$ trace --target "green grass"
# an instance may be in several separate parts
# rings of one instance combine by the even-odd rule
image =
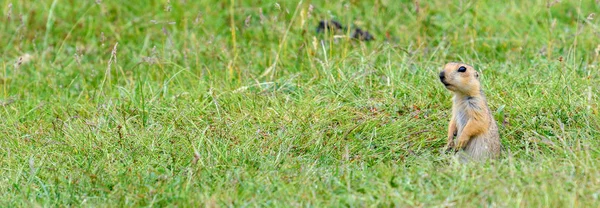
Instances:
[[[63,206],[214,206],[396,206],[400,207],[441,206],[474,207],[600,207],[600,118],[599,111],[600,75],[600,28],[598,15],[588,18],[600,5],[593,0],[535,1],[419,1],[417,13],[414,1],[305,1],[300,4],[294,1],[147,1],[1,1],[0,42],[0,198],[0,207]],[[482,72],[483,85],[501,132],[504,156],[493,163],[460,165],[442,152],[452,96],[439,82],[436,76],[444,63],[457,60],[474,65]],[[331,18],[366,29],[377,38],[373,42],[361,42],[314,33],[318,20]],[[34,59],[15,66],[19,57],[29,53]]]

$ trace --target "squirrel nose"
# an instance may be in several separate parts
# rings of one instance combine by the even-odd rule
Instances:
[[[445,77],[445,74],[443,70],[442,72],[440,72],[439,76],[441,81],[443,81]]]

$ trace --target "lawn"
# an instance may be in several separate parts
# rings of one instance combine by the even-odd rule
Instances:
[[[402,1],[386,0],[364,1],[272,1],[268,0],[228,1],[205,0],[95,1],[53,0],[41,1],[9,0],[0,1],[0,194],[0,207],[114,207],[167,206],[190,207],[206,206],[261,207],[390,207],[600,207],[600,86],[600,2],[592,0],[468,1],[460,0]],[[490,163],[460,164],[443,151],[452,96],[439,81],[438,74],[445,63],[454,61],[469,63],[481,72],[482,85],[500,129],[503,157]],[[319,21],[333,19],[350,28],[360,28],[375,36],[373,41],[352,40],[351,33],[316,33]]]

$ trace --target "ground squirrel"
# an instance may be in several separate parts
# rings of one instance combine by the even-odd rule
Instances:
[[[450,91],[454,93],[452,112],[452,117],[449,122],[447,138],[447,150],[454,148],[462,153],[460,157],[462,161],[475,160],[480,161],[498,157],[500,153],[500,143],[497,124],[492,115],[481,87],[479,77],[479,73],[471,66],[461,63],[447,63],[439,74],[440,80],[445,86]],[[456,135],[456,141],[453,140]]]

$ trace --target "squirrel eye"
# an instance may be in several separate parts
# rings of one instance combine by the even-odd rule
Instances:
[[[458,72],[466,72],[467,68],[463,66],[461,66],[460,68],[459,66]]]

